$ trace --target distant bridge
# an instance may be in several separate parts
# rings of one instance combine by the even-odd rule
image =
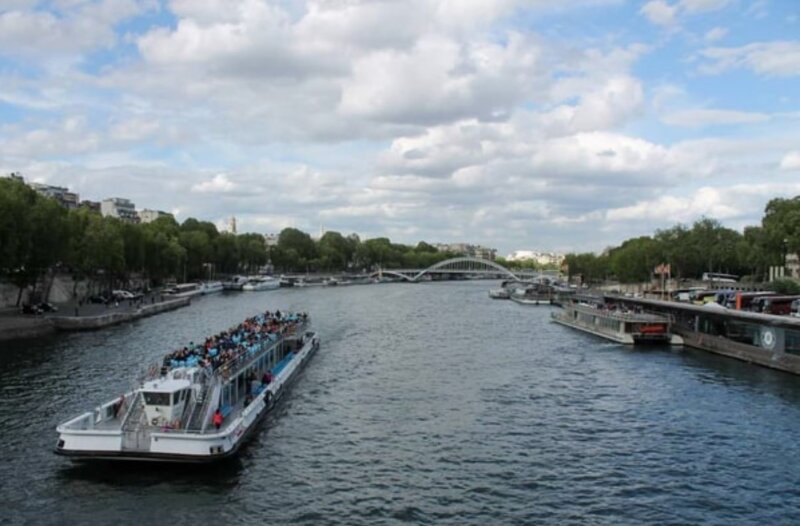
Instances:
[[[391,276],[410,282],[417,282],[427,274],[446,274],[477,275],[506,277],[510,279],[520,281],[540,276],[544,273],[532,271],[520,271],[514,272],[495,262],[481,258],[467,257],[458,257],[439,262],[425,269],[380,269],[372,273],[371,277]]]

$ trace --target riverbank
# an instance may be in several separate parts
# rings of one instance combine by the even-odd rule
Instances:
[[[128,303],[108,305],[81,305],[65,304],[59,305],[59,312],[47,315],[24,315],[15,310],[8,310],[0,314],[0,341],[4,341],[43,337],[59,331],[74,331],[95,330],[131,321],[188,306],[192,300],[187,297],[160,301],[155,301],[155,297],[150,303]]]

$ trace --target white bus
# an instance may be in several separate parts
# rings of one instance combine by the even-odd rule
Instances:
[[[702,281],[722,283],[736,283],[738,280],[738,276],[730,274],[710,272],[707,272],[702,274]]]

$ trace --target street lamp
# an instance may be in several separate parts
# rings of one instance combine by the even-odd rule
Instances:
[[[782,242],[782,253],[781,266],[781,277],[784,277],[785,275],[786,260],[788,249],[788,242],[789,242],[788,238],[784,238]]]

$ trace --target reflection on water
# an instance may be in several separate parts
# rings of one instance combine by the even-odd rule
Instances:
[[[555,523],[602,524],[683,523],[794,523],[800,521],[800,445],[800,388],[796,377],[697,351],[673,348],[627,349],[549,322],[549,307],[527,307],[487,298],[488,281],[297,289],[201,298],[188,308],[98,332],[63,335],[37,342],[4,344],[0,372],[0,441],[5,449],[0,469],[4,486],[0,518],[15,523],[194,523],[211,520],[234,523],[461,524]],[[137,373],[171,349],[227,327],[264,308],[309,311],[322,337],[322,348],[246,448],[235,459],[218,465],[176,466],[109,463],[76,465],[52,454],[56,424],[134,386]]]

